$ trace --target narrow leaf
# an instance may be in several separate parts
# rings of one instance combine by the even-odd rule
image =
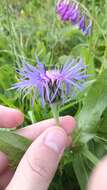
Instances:
[[[91,161],[91,164],[92,162],[95,166],[99,161],[99,160],[92,152],[91,153],[88,149],[84,151],[83,154],[87,159]]]
[[[10,165],[13,167],[17,167],[18,164],[20,160],[30,145],[31,144],[31,140],[30,140],[26,138],[16,134],[11,131],[0,131],[0,151],[4,152],[7,155],[9,160],[10,160]]]
[[[72,161],[73,165],[74,171],[78,180],[81,190],[85,190],[86,189],[86,185],[88,181],[88,177],[89,175],[87,170],[85,166],[84,159],[82,155],[78,153],[78,155],[77,153],[74,157],[73,163]]]

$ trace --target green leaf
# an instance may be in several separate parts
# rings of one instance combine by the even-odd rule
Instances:
[[[73,165],[74,171],[78,180],[81,190],[85,190],[86,189],[86,185],[88,181],[89,174],[86,167],[85,166],[84,158],[81,154],[77,153],[79,154],[75,154],[73,162],[72,161]]]
[[[77,117],[78,122],[78,126],[80,129],[81,127],[83,131],[91,132],[94,131],[94,133],[97,129],[97,125],[101,118],[102,114],[106,108],[107,106],[107,70],[105,70],[92,85],[89,90],[87,95],[84,101],[83,107],[82,108],[80,112]]]
[[[20,160],[30,145],[31,144],[31,140],[30,140],[26,138],[16,134],[11,131],[6,131],[0,130],[0,151],[4,152],[7,155],[10,162],[10,165],[15,168],[16,168]]]

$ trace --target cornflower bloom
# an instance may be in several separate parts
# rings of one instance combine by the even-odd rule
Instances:
[[[88,16],[83,14],[83,12],[79,5],[80,4],[76,1],[70,0],[72,1],[68,0],[59,0],[56,6],[56,11],[59,16],[60,16],[61,20],[65,22],[65,21],[69,21],[74,25],[75,25],[81,30],[84,35],[89,35],[91,31],[92,26],[92,22]]]
[[[12,89],[17,89],[18,92],[24,94],[23,98],[24,97],[29,94],[33,93],[33,103],[36,99],[38,102],[38,96],[39,94],[42,104],[43,108],[46,102],[52,105],[53,104],[60,101],[64,102],[71,93],[71,89],[72,90],[72,94],[75,89],[82,90],[84,85],[84,81],[88,76],[86,73],[86,66],[83,61],[82,59],[72,59],[68,61],[63,65],[61,69],[46,70],[45,66],[41,63],[37,56],[36,58],[37,64],[36,68],[33,66],[24,61],[22,63],[22,67],[18,69],[17,70],[18,75],[19,73],[20,78],[18,83],[14,84],[13,85]]]

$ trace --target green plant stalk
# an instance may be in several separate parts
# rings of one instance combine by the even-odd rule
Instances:
[[[60,126],[59,118],[59,114],[58,107],[57,103],[52,103],[54,104],[50,104],[51,109],[53,116],[55,120],[55,124],[58,126]]]

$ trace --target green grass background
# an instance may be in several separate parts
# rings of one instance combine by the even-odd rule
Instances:
[[[50,190],[85,190],[88,179],[91,171],[98,161],[100,159],[106,154],[107,150],[107,0],[83,0],[79,1],[88,16],[92,19],[93,23],[92,34],[88,37],[83,36],[80,31],[79,31],[71,25],[61,23],[56,14],[55,7],[56,2],[52,0],[0,0],[0,104],[12,107],[17,107],[25,113],[25,119],[24,126],[28,124],[33,123],[48,118],[52,116],[50,109],[47,105],[43,110],[39,100],[35,103],[33,109],[29,102],[29,98],[26,98],[23,103],[15,91],[9,90],[12,84],[18,81],[16,73],[16,67],[20,66],[20,62],[23,58],[31,64],[36,65],[36,62],[34,54],[35,50],[39,56],[40,60],[50,68],[56,65],[59,67],[63,64],[68,57],[82,57],[88,66],[88,73],[92,74],[86,88],[83,93],[78,93],[76,99],[71,100],[66,104],[60,107],[60,115],[73,115],[77,120],[77,128],[73,136],[74,147],[70,150],[66,151],[55,177],[51,185]]]

